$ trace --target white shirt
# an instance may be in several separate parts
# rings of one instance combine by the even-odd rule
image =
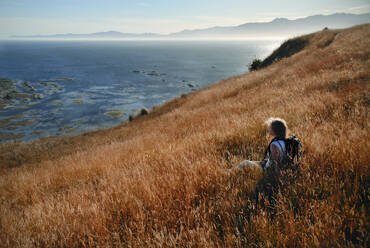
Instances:
[[[282,158],[282,155],[285,154],[285,142],[282,140],[279,140],[272,142],[270,146],[271,148],[271,145],[275,145],[279,150],[280,154],[280,158]]]
[[[278,141],[273,141],[270,146],[270,148],[271,150],[271,146],[274,145],[279,149],[280,155],[280,160],[282,159],[285,153],[286,148],[285,147],[285,142],[282,140],[276,140]],[[270,166],[272,164],[272,160],[270,159],[270,155],[272,154],[268,154],[268,161],[267,161],[265,166],[266,168]]]

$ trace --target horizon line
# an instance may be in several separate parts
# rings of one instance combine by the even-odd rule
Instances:
[[[74,33],[68,32],[64,33],[46,34],[36,34],[26,35],[16,34],[8,35],[7,38],[20,39],[34,39],[38,38],[42,39],[46,39],[51,36],[64,35],[88,35],[113,32],[122,34],[135,35],[149,35],[168,36],[186,31],[194,31],[210,29],[220,27],[218,28],[236,27],[247,24],[273,23],[275,20],[284,19],[290,21],[294,21],[310,17],[319,16],[329,16],[341,14],[354,15],[366,15],[370,14],[370,12],[366,13],[357,14],[346,12],[335,12],[335,13],[324,15],[326,14],[322,14],[308,15],[303,17],[299,17],[294,19],[290,19],[285,17],[277,17],[273,18],[269,21],[261,21],[247,22],[236,25],[228,26],[211,26],[206,28],[188,29],[183,29],[179,31],[168,33],[143,32],[137,33],[124,32],[120,31],[112,30],[102,31],[87,33]],[[73,39],[80,39],[78,38],[70,38]],[[63,37],[59,39],[64,39]],[[124,37],[120,39],[125,39]],[[36,37],[41,36],[43,37]],[[54,38],[57,39],[59,38]]]

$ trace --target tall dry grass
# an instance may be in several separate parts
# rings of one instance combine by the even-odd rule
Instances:
[[[298,53],[261,70],[229,79],[203,90],[174,100],[133,121],[114,128],[71,137],[45,139],[29,144],[8,144],[0,146],[0,244],[4,247],[238,247],[369,247],[369,134],[370,24],[344,30],[328,30],[301,37],[308,40],[308,46]],[[262,192],[257,195],[256,190],[266,180],[260,172],[251,170],[229,175],[226,170],[244,159],[260,159],[269,139],[262,121],[271,116],[278,116],[286,119],[292,131],[300,137],[306,149],[304,164],[299,172],[286,175],[281,186],[269,197]]]

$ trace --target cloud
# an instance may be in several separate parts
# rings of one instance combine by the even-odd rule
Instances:
[[[194,28],[200,26],[195,20],[191,21],[192,20],[186,20],[183,18],[178,18],[174,19],[170,18],[113,18],[108,20],[107,21],[108,25],[113,28],[122,32],[139,33],[144,33],[149,32],[166,34],[169,33],[180,31],[186,28]]]
[[[355,6],[348,8],[337,8],[327,9],[323,10],[323,14],[327,14],[342,13],[360,14],[370,13],[370,4],[367,5]]]
[[[192,22],[197,23],[200,25],[207,26],[233,26],[242,24],[248,21],[248,19],[246,18],[238,17],[218,16],[180,16],[179,18],[183,19],[188,22]]]
[[[106,18],[90,20],[78,19],[71,20],[67,19],[57,18],[50,19],[46,18],[30,18],[8,17],[0,17],[0,36],[19,35],[47,34],[70,33],[89,33],[112,30],[128,33],[157,33],[166,34],[181,31],[185,29],[201,29],[216,26],[234,26],[250,22],[265,22],[270,21],[277,17],[283,17],[291,19],[295,19],[317,14],[308,11],[304,16],[298,16],[291,13],[282,11],[283,12],[263,12],[252,17],[226,16],[211,16],[207,15],[181,16],[174,18]],[[337,12],[348,12],[357,14],[370,12],[370,5],[363,5],[359,6],[355,6],[345,9],[332,8],[321,11],[321,14],[331,14]],[[138,4],[147,5],[145,1]]]
[[[107,21],[113,29],[114,26],[118,30],[122,32],[132,32],[137,33],[150,32],[166,34],[181,31],[185,29],[200,29],[212,27],[217,26],[233,26],[242,24],[248,22],[248,19],[244,18],[229,17],[219,16],[179,16],[175,18],[112,18]]]
[[[1,28],[0,33],[1,36],[17,35],[54,34],[67,33],[89,33],[112,30],[128,33],[145,33],[149,32],[154,33],[160,33],[165,34],[180,31],[189,28],[193,29],[208,25],[205,24],[201,25],[198,20],[190,18],[178,18],[174,19],[170,18],[110,18],[97,21],[71,20],[66,19],[30,18],[6,17],[0,17],[0,24]]]
[[[358,14],[369,13],[370,11],[370,4],[367,5],[355,6],[347,9],[348,12]]]

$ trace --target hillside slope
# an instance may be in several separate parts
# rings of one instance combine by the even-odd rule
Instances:
[[[4,144],[0,146],[0,247],[83,247],[87,246],[130,247],[298,247],[314,247],[369,246],[368,232],[369,224],[369,165],[370,49],[370,24],[342,30],[326,30],[298,38],[307,41],[303,49],[260,70],[225,80],[203,90],[181,97],[155,109],[148,115],[142,116],[114,128],[92,132],[72,137],[48,138],[28,144]],[[299,174],[291,174],[280,189],[272,195],[276,200],[272,205],[262,193],[256,198],[256,187],[263,178],[258,171],[246,171],[230,175],[225,170],[245,159],[260,159],[269,138],[262,124],[269,116],[278,116],[286,119],[291,130],[301,138],[306,149],[304,165]]]

